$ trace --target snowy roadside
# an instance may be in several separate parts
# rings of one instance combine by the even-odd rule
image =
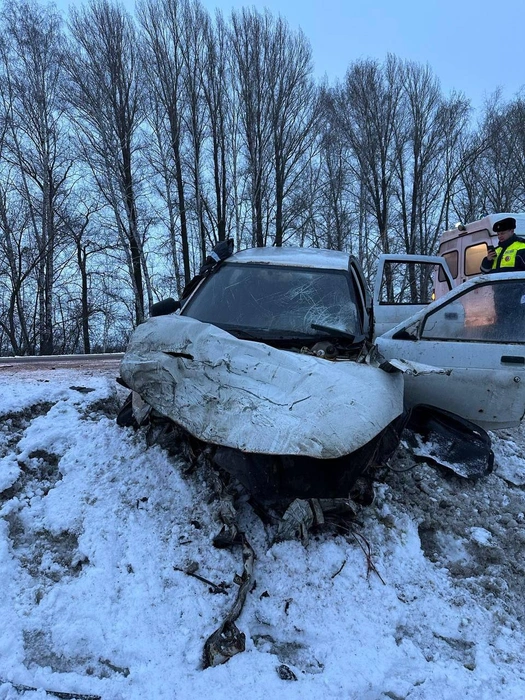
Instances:
[[[284,698],[334,698],[364,700],[522,699],[525,695],[524,575],[525,515],[524,429],[493,434],[496,473],[471,483],[422,463],[411,469],[401,448],[391,466],[400,473],[382,471],[375,504],[359,511],[351,536],[326,532],[312,537],[306,547],[296,541],[272,544],[272,535],[247,504],[240,512],[241,523],[256,553],[255,580],[237,626],[246,634],[246,650],[222,666],[202,670],[203,641],[219,626],[235,595],[234,574],[242,572],[239,552],[214,549],[210,541],[217,532],[216,505],[199,473],[184,475],[184,461],[171,459],[158,447],[146,449],[143,434],[118,428],[113,419],[124,395],[110,371],[58,369],[51,372],[0,372],[0,581],[0,679],[0,699],[49,697],[44,689],[118,700],[264,697],[273,692]],[[197,573],[227,591],[221,593],[185,572],[191,563],[198,564]],[[275,670],[284,663],[298,680],[282,680]],[[376,572],[368,570],[364,551],[369,543]]]

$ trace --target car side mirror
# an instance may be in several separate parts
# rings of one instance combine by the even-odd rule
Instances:
[[[171,314],[180,309],[181,305],[180,301],[176,300],[172,298],[167,298],[156,303],[152,305],[150,313],[150,317],[154,317]]]
[[[405,329],[396,332],[392,337],[395,340],[409,340],[414,341],[418,340],[416,336],[410,333]]]

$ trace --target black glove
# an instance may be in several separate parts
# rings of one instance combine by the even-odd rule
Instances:
[[[214,269],[216,265],[232,255],[234,247],[234,240],[231,238],[225,241],[219,241],[213,248],[211,253],[209,253],[199,271],[199,275],[202,276],[209,274]]]
[[[212,251],[208,257],[210,257],[217,262],[224,260],[233,254],[234,246],[234,240],[231,238],[225,241],[220,241],[213,247]]]
[[[179,309],[181,305],[180,302],[170,297],[155,303],[151,307],[150,313],[151,317],[154,317],[170,314],[174,312]]]

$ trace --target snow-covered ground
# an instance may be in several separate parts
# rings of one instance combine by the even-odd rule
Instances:
[[[184,459],[170,457],[158,447],[146,448],[143,433],[117,427],[114,416],[126,393],[114,382],[114,372],[67,369],[0,371],[0,699],[53,697],[49,690],[68,698],[95,696],[106,700],[268,698],[384,700],[524,699],[525,695],[525,556],[525,435],[521,429],[492,435],[497,467],[492,475],[472,483],[423,463],[413,466],[402,446],[390,464],[395,471],[381,470],[374,505],[359,509],[349,532],[324,531],[312,536],[306,546],[295,540],[272,544],[275,531],[261,522],[247,504],[240,509],[240,523],[256,553],[255,580],[237,624],[246,637],[246,649],[223,665],[202,670],[203,643],[229,612],[237,589],[234,576],[242,571],[240,551],[213,548],[212,539],[219,529],[216,504],[200,471],[186,473]],[[188,569],[219,586],[222,592],[187,573]],[[282,665],[288,668],[290,680],[283,680]]]

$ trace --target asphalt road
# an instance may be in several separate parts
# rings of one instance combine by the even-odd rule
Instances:
[[[6,357],[0,357],[0,371],[5,371],[21,369],[27,370],[36,369],[48,369],[69,368],[110,370],[114,369],[117,374],[119,365],[124,353],[112,353],[110,354],[72,355],[42,356]]]

